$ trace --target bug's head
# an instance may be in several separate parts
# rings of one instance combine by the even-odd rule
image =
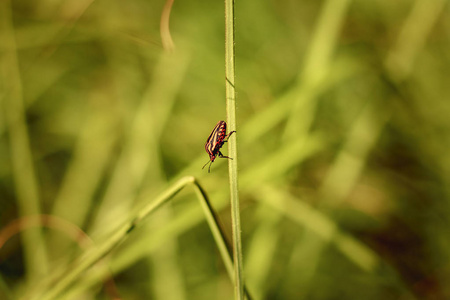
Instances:
[[[215,161],[216,156],[211,154],[210,155],[210,159],[211,163]]]

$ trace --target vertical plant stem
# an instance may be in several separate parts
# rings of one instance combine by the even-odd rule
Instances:
[[[233,244],[234,272],[235,299],[244,299],[244,287],[242,259],[241,240],[240,213],[239,204],[237,168],[237,159],[236,134],[228,144],[228,154],[234,159],[229,161],[229,177],[230,189],[231,211],[232,222]],[[235,76],[235,51],[234,20],[234,0],[225,0],[225,76],[227,112],[227,119],[229,130],[236,130],[236,118],[235,114],[236,109]]]

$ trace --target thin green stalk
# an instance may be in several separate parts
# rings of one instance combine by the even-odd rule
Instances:
[[[233,260],[229,249],[231,248],[227,242],[223,231],[205,192],[196,179],[190,175],[182,178],[169,188],[153,201],[138,211],[133,219],[115,230],[104,242],[87,251],[68,268],[64,269],[68,271],[63,274],[55,272],[52,277],[47,280],[46,284],[40,284],[37,290],[32,291],[22,299],[34,299],[45,300],[58,299],[62,293],[67,293],[67,288],[80,278],[81,275],[107,255],[113,251],[130,233],[135,228],[142,225],[148,217],[160,207],[169,201],[180,191],[189,184],[193,184],[195,191],[203,210],[206,219],[219,250],[227,271],[231,279],[233,279]],[[249,300],[250,298],[244,286],[243,290]]]
[[[188,184],[195,181],[194,177],[189,176],[182,178],[164,192],[154,201],[150,203],[138,212],[131,222],[127,222],[112,233],[107,240],[92,249],[87,251],[67,269],[68,271],[64,274],[58,274],[54,273],[52,278],[50,278],[46,285],[42,283],[39,287],[43,289],[39,291],[31,291],[30,295],[23,299],[37,299],[41,300],[50,299],[57,299],[60,294],[64,292],[66,288],[72,284],[87,270],[117,247],[132,230],[143,223],[144,219],[161,206],[171,199],[182,189]]]
[[[238,182],[237,173],[237,155],[236,138],[228,144],[228,154],[234,159],[229,161],[229,176],[230,190],[231,212],[233,240],[234,275],[235,293],[235,299],[244,299],[243,269],[241,243],[240,209],[239,208]],[[234,8],[234,0],[225,0],[225,76],[227,111],[227,119],[230,130],[236,130],[236,112],[235,73],[235,59]]]
[[[198,182],[194,182],[194,188],[201,205],[207,222],[209,226],[226,268],[230,278],[234,277],[233,263],[231,249],[231,245],[227,241],[226,236],[221,226],[220,227],[220,222],[211,205],[205,192]],[[247,299],[250,300],[251,298],[244,284],[243,290]]]

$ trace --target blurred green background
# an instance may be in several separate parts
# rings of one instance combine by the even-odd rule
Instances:
[[[347,0],[283,0],[279,1],[236,1],[236,51],[237,135],[244,262],[247,286],[255,299],[450,299],[450,155],[450,11],[446,0],[351,1]],[[170,16],[170,31],[176,48],[171,54],[163,50],[160,34],[160,21],[164,1],[22,0],[0,1],[0,135],[0,299],[30,297],[50,273],[63,269],[89,245],[102,240],[145,203],[149,202],[182,175],[195,175],[206,189],[226,228],[230,228],[226,162],[218,160],[212,166],[210,175],[200,167],[209,160],[203,144],[217,121],[225,120],[224,35],[224,1],[175,1]],[[233,299],[233,289],[192,189],[187,187],[112,253],[66,290],[63,299]],[[77,226],[91,238],[82,238]]]

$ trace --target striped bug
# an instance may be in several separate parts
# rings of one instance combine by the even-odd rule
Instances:
[[[210,172],[210,168],[216,157],[232,159],[232,158],[223,155],[220,150],[224,143],[228,141],[229,136],[236,131],[232,131],[226,134],[226,129],[227,125],[225,121],[219,121],[214,128],[208,138],[205,144],[205,149],[210,157],[210,161],[207,162],[202,168],[202,169],[209,163],[208,173]]]

